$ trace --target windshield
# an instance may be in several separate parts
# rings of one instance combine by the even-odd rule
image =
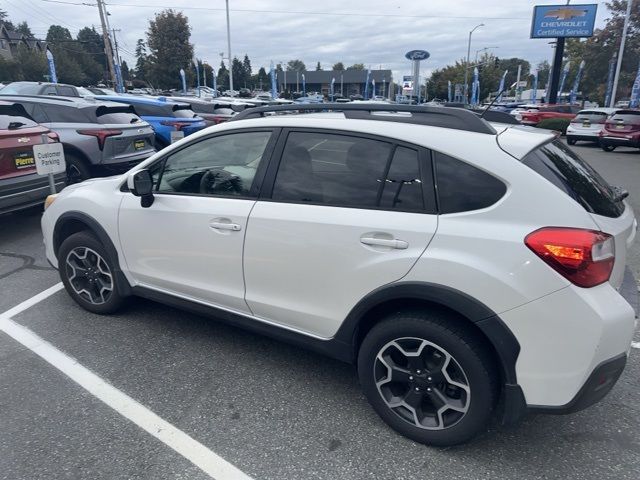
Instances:
[[[16,94],[25,95],[37,95],[41,89],[41,85],[37,84],[12,83],[2,88],[1,93],[4,95]]]

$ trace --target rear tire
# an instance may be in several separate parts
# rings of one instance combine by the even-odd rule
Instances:
[[[65,239],[60,247],[58,254],[58,264],[60,277],[69,295],[83,308],[91,312],[99,314],[108,314],[116,312],[123,304],[127,297],[120,292],[116,278],[116,266],[104,247],[90,232],[83,231],[74,234]]]
[[[358,374],[363,391],[373,408],[388,425],[401,434],[417,442],[438,446],[449,446],[466,442],[484,430],[490,420],[498,398],[498,371],[490,353],[472,331],[461,325],[459,319],[446,312],[407,311],[393,313],[373,327],[362,342],[358,357]]]
[[[611,152],[615,150],[616,146],[610,145],[605,145],[601,144],[601,147],[603,151],[607,152]]]
[[[567,141],[568,145],[572,145],[571,146],[575,145],[577,141],[575,139],[568,137],[567,136]]]
[[[81,182],[91,177],[91,171],[87,163],[76,155],[65,152],[66,171],[67,175],[66,180],[68,185]]]

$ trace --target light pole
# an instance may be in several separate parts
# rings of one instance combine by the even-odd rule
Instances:
[[[485,25],[482,23],[477,25],[469,32],[468,43],[468,49],[467,53],[464,80],[464,95],[465,103],[468,103],[468,76],[470,64],[470,59],[471,41],[472,33],[478,28]]]
[[[485,52],[490,49],[497,49],[500,47],[496,46],[488,46],[490,47],[485,47],[481,49],[476,50],[475,57],[475,65],[479,64],[478,63],[478,53],[482,51],[486,51]]]
[[[627,0],[627,8],[623,26],[623,29],[620,46],[617,58],[617,61],[612,90],[611,98],[609,107],[613,108],[615,104],[616,95],[621,67],[625,46],[628,29],[629,22],[631,14],[631,9],[633,0]]]
[[[233,96],[233,79],[232,66],[233,68],[232,61],[231,47],[230,36],[230,28],[229,5],[229,0],[226,0],[226,8],[227,30],[228,56],[229,64],[229,76],[230,88],[231,96]]]

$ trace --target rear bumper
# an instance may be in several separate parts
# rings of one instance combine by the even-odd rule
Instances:
[[[31,207],[43,203],[45,199],[50,193],[50,189],[48,181],[48,177],[34,174],[0,180],[0,214],[7,213]],[[56,190],[58,193],[65,185],[65,174],[60,174],[55,176]]]
[[[610,146],[624,146],[640,148],[640,139],[629,139],[622,137],[603,136],[599,138],[600,144]]]
[[[577,412],[586,408],[600,401],[608,394],[615,384],[623,371],[625,367],[627,359],[626,353],[619,356],[606,360],[594,369],[580,390],[572,400],[565,405],[552,407],[544,406],[528,406],[529,411],[536,413],[559,414],[568,414]]]
[[[566,133],[567,139],[572,139],[581,141],[585,141],[598,142],[599,138],[597,132],[590,134],[586,132],[578,132],[572,131],[568,129]]]

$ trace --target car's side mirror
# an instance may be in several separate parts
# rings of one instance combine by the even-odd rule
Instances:
[[[127,186],[133,195],[141,197],[141,205],[144,209],[149,207],[154,203],[153,188],[153,181],[150,172],[145,169],[134,172],[127,178]]]

